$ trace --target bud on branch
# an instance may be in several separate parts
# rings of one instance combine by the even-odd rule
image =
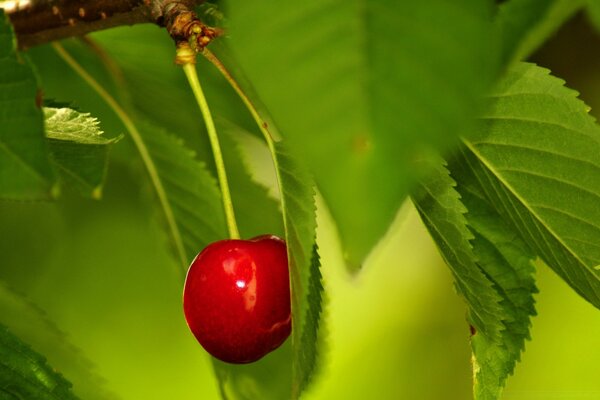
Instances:
[[[140,23],[153,23],[166,27],[169,33],[177,43],[184,41],[193,41],[192,47],[202,50],[219,32],[202,24],[193,11],[193,7],[205,0],[98,0],[94,1],[76,0],[0,0],[0,6],[8,15],[14,27],[20,49],[27,48],[52,41],[74,36],[80,36],[91,32],[123,25],[132,25]]]

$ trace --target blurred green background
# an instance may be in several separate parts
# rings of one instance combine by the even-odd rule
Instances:
[[[10,315],[5,323],[75,382],[75,391],[84,398],[159,399],[219,399],[210,359],[187,330],[181,308],[182,283],[178,277],[144,171],[128,138],[113,147],[103,201],[86,200],[67,192],[57,203],[30,203],[0,202],[0,279],[45,312],[44,322],[37,323],[39,311],[28,303],[21,314]],[[334,225],[323,202],[318,203],[318,237],[326,289],[325,346],[318,373],[306,399],[469,399],[471,388],[470,355],[464,305],[453,290],[450,274],[410,203],[403,204],[390,231],[374,249],[360,273],[351,276],[345,268]],[[579,297],[543,265],[538,265],[537,317],[533,319],[532,339],[505,391],[504,399],[600,399],[600,381],[597,367],[600,360],[600,313]],[[208,159],[200,116],[184,114],[191,95],[185,86],[182,72],[172,62],[171,41],[156,27],[142,26],[122,28],[92,35],[122,67],[129,95],[120,94],[148,119],[168,127],[198,151],[199,157]],[[592,31],[582,16],[577,16],[533,58],[567,81],[596,110],[600,110],[600,37]],[[49,47],[31,50],[28,55],[36,63],[46,97],[69,101],[99,117],[109,138],[125,132],[122,126],[100,99],[58,59]],[[249,128],[251,124],[241,105],[209,65],[198,63],[214,112]],[[250,373],[252,366],[240,367],[235,382],[241,391],[266,395],[256,377],[269,380],[268,365],[278,354],[267,356],[265,374]],[[88,70],[119,94],[100,64],[75,41],[66,43]],[[257,155],[257,178],[269,182],[268,161]],[[76,348],[55,345],[68,341]]]

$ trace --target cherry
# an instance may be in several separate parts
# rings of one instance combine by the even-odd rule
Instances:
[[[183,297],[183,307],[187,323],[199,343],[213,356],[223,361],[231,363],[249,363],[257,360],[281,345],[290,334],[291,326],[289,278],[286,245],[282,239],[272,235],[266,235],[247,240],[223,240],[212,243],[200,252],[191,265],[187,274]]]

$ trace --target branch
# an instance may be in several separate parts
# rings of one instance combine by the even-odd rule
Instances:
[[[52,41],[74,36],[80,36],[91,32],[118,26],[142,23],[153,23],[166,27],[172,38],[178,43],[193,38],[198,48],[203,48],[217,35],[217,31],[202,24],[192,10],[194,6],[205,0],[99,0],[95,1],[77,0],[18,0],[0,1],[0,6],[8,14],[16,32],[19,48],[24,49]]]

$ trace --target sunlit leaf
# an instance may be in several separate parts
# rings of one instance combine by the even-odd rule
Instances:
[[[253,1],[229,0],[226,5],[232,49],[260,97],[271,112],[288,143],[310,167],[339,228],[348,258],[354,267],[358,267],[368,252],[389,226],[410,185],[421,171],[415,167],[416,160],[456,143],[459,133],[463,132],[477,111],[477,101],[492,81],[496,73],[495,46],[491,45],[492,25],[492,2],[475,0],[396,1],[392,0],[369,2],[338,0],[273,3],[266,0]]]
[[[44,108],[45,124],[45,130],[53,161],[64,182],[76,188],[83,194],[96,198],[100,198],[102,186],[107,168],[109,145],[119,139],[108,139],[103,136],[99,126],[99,121],[88,113],[82,113],[69,108]]]
[[[31,199],[50,198],[57,194],[56,176],[49,159],[47,143],[44,138],[43,112],[37,103],[38,87],[34,73],[26,59],[18,56],[15,50],[16,44],[12,29],[2,9],[0,9],[0,172],[0,197],[11,199]]]
[[[563,81],[550,75],[548,70],[530,64],[520,63],[511,70],[490,97],[490,104],[477,129],[469,139],[465,139],[461,162],[471,170],[487,199],[536,254],[581,295],[595,306],[600,308],[600,270],[593,268],[600,264],[600,172],[600,128],[588,114],[589,108],[577,98],[577,93],[563,86]]]

